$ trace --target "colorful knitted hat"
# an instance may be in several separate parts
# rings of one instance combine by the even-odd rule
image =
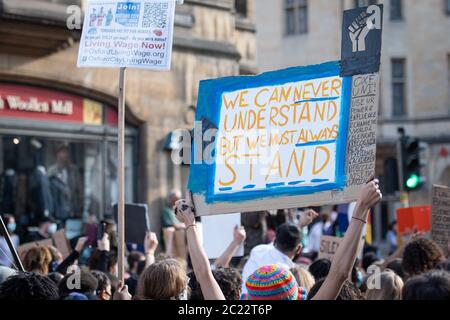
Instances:
[[[290,271],[278,265],[271,265],[258,268],[246,281],[247,294],[243,295],[243,299],[250,300],[306,300],[306,296],[307,294],[305,289],[298,286],[294,276]]]

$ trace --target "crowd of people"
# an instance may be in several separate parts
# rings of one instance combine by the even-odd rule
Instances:
[[[382,198],[377,179],[366,184],[362,190],[345,234],[332,260],[321,259],[305,250],[303,230],[314,222],[321,219],[314,210],[307,210],[296,223],[291,221],[283,222],[274,228],[270,243],[245,248],[247,257],[235,262],[234,254],[253,231],[244,227],[233,229],[233,240],[220,257],[213,261],[208,258],[203,247],[192,198],[178,200],[171,196],[172,211],[165,211],[164,229],[174,232],[174,224],[185,231],[189,256],[187,261],[173,258],[170,252],[160,250],[156,233],[146,233],[142,251],[127,251],[127,265],[124,283],[117,278],[117,241],[113,226],[105,229],[104,235],[91,245],[87,236],[79,237],[70,255],[65,257],[53,246],[35,246],[22,253],[21,259],[26,272],[19,272],[15,267],[0,266],[0,300],[232,300],[450,300],[450,260],[436,243],[419,233],[412,234],[408,240],[396,246],[389,257],[382,260],[370,246],[365,246],[363,256],[359,258],[361,241],[370,210]],[[14,235],[14,219],[10,216],[5,218],[9,232]],[[46,225],[41,232],[47,232],[50,225]],[[9,256],[2,261],[13,262]],[[324,219],[321,229],[328,223]],[[178,221],[173,221],[172,213]]]

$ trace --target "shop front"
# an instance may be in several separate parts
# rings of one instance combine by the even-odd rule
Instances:
[[[32,225],[44,217],[51,217],[63,223],[68,219],[79,219],[85,220],[90,216],[101,218],[112,213],[112,206],[117,200],[117,110],[106,103],[71,93],[53,89],[13,83],[0,83],[0,212],[14,214],[21,226]],[[128,123],[126,133],[125,169],[126,183],[126,202],[136,202],[136,187],[138,128]]]

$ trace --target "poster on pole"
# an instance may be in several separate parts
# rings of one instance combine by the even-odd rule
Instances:
[[[431,234],[431,238],[443,248],[444,252],[449,253],[450,235],[450,187],[434,185],[432,193],[432,203]]]
[[[351,77],[340,77],[340,62],[332,62],[308,67],[298,67],[251,76],[234,77],[202,81],[200,85],[189,185],[199,215],[203,215],[301,207],[316,205],[347,203],[357,200],[360,189],[374,172],[379,91],[378,73]]]
[[[205,80],[200,82],[192,149],[189,188],[192,192],[198,216],[208,215],[348,203],[356,201],[361,189],[375,172],[377,123],[379,100],[379,59],[381,55],[382,12],[384,6],[372,6],[344,12],[344,18],[363,26],[364,33],[357,37],[364,46],[358,46],[360,52],[352,55],[353,46],[343,45],[342,59],[359,58],[366,50],[368,55],[378,57],[372,65],[354,69],[345,69],[339,61],[304,67],[296,67],[264,73],[256,76],[242,76]],[[344,42],[351,41],[349,26],[343,26]],[[367,16],[362,21],[358,16],[363,9]]]
[[[89,0],[87,4],[78,58],[78,67],[121,67],[160,70],[169,70],[171,63],[172,43],[176,0],[143,0],[123,1]]]

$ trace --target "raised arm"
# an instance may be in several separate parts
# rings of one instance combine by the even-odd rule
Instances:
[[[234,230],[233,231],[233,240],[219,258],[216,259],[215,263],[214,263],[216,267],[228,267],[231,260],[236,252],[244,241],[246,237],[246,233],[244,228],[242,227],[235,226]]]
[[[70,255],[65,258],[58,266],[55,271],[63,275],[67,274],[67,269],[72,265],[74,264],[81,254],[85,246],[88,239],[87,237],[80,237],[77,241],[77,243],[74,250],[72,251]]]
[[[350,224],[341,244],[338,249],[333,259],[329,273],[320,289],[312,300],[335,300],[338,296],[344,282],[349,278],[358,253],[358,249],[362,236],[362,232],[367,220],[369,209],[382,199],[382,195],[379,189],[378,180],[372,180],[364,186],[357,203]]]
[[[301,216],[298,224],[300,229],[301,229],[311,224],[319,215],[318,213],[311,209],[305,211]]]
[[[196,225],[194,212],[195,210],[191,200],[178,200],[175,205],[175,212],[178,219],[185,224],[187,237],[188,247],[189,252],[194,272],[198,282],[199,282],[205,300],[226,300],[217,282],[213,276],[207,256],[201,244],[200,239]]]
[[[152,232],[147,232],[144,241],[144,247],[146,260],[145,267],[146,268],[153,264],[155,261],[155,253],[159,242],[158,242],[156,234]]]

